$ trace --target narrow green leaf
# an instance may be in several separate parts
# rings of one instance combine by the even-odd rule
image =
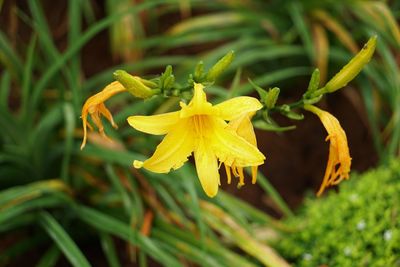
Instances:
[[[36,214],[32,212],[28,213],[23,213],[18,215],[15,220],[9,220],[3,221],[0,225],[0,233],[3,233],[10,232],[18,228],[28,227],[28,226],[33,224],[36,222],[37,218]]]
[[[112,267],[119,267],[121,266],[119,261],[118,258],[114,244],[114,243],[110,235],[104,233],[100,233],[100,238],[102,249],[105,255],[109,266]]]
[[[266,74],[260,76],[253,80],[254,83],[262,87],[266,87],[270,84],[275,84],[279,82],[279,81],[286,80],[293,77],[309,75],[310,71],[310,67],[289,67],[287,68],[270,72]],[[244,95],[248,94],[252,91],[252,87],[250,83],[246,83],[248,84],[241,85],[237,90],[237,94],[240,95]]]
[[[69,178],[69,173],[71,153],[72,151],[74,142],[73,141],[74,137],[75,123],[75,117],[74,110],[71,104],[67,103],[65,103],[63,107],[63,111],[65,124],[65,132],[64,151],[61,170],[61,175],[60,175],[63,181],[68,184],[70,179]]]
[[[22,79],[22,105],[21,110],[24,120],[26,116],[30,116],[34,114],[27,114],[28,112],[30,90],[33,86],[32,80],[32,76],[34,68],[34,63],[36,43],[36,39],[37,39],[36,35],[33,35],[30,42],[27,50],[27,54],[26,59],[24,63],[24,67]]]
[[[293,24],[297,29],[299,33],[301,40],[302,40],[306,50],[309,58],[311,62],[314,62],[315,58],[314,48],[310,31],[308,28],[306,20],[306,16],[303,12],[303,7],[300,2],[294,1],[289,6],[289,13],[293,21]]]
[[[5,71],[4,72],[1,76],[0,87],[0,107],[3,111],[4,112],[8,112],[9,110],[9,96],[11,89],[11,78],[9,72]]]
[[[218,267],[222,264],[216,260],[215,257],[210,257],[208,253],[197,247],[195,247],[165,232],[160,231],[157,229],[153,229],[153,236],[158,239],[172,246],[182,255],[186,258],[188,258],[199,264],[202,266]]]
[[[261,187],[271,198],[277,205],[285,216],[288,217],[293,217],[294,215],[290,208],[289,207],[285,202],[278,192],[261,172],[258,172],[257,178],[257,182]]]
[[[122,184],[120,179],[115,172],[114,169],[111,164],[107,164],[106,167],[106,172],[112,184],[120,195],[122,199],[126,214],[129,216],[132,212],[133,205],[131,200],[127,192]]]
[[[55,245],[52,245],[43,255],[39,261],[36,265],[36,267],[52,267],[56,265],[61,253],[60,252],[59,248]]]
[[[13,220],[17,220],[21,215],[33,210],[40,208],[49,208],[62,206],[68,204],[68,199],[61,195],[46,196],[36,199],[32,199],[21,204],[12,206],[12,208],[2,209],[0,215],[0,224],[7,223]]]
[[[54,241],[60,249],[64,254],[71,264],[72,266],[79,267],[87,267],[91,266],[90,264],[82,252],[68,234],[58,222],[47,212],[41,212],[39,222],[42,227],[49,235]]]
[[[44,180],[39,182],[35,182],[30,184],[26,184],[21,186],[17,186],[1,191],[0,192],[0,210],[6,207],[10,207],[10,202],[17,204],[21,203],[21,200],[28,200],[45,194],[46,193],[50,193],[65,192],[69,190],[69,189],[64,183],[59,180],[55,179],[56,180]]]
[[[80,36],[81,32],[81,13],[82,13],[81,9],[83,4],[81,0],[69,0],[68,3],[68,18],[69,22],[68,41],[68,47],[72,46],[76,43]],[[81,55],[77,54],[70,59],[70,63],[71,79],[73,83],[71,87],[71,90],[74,97],[72,99],[74,106],[74,111],[79,111],[82,104],[81,102],[82,100],[80,83],[81,75],[81,69],[80,56]]]
[[[22,62],[18,55],[13,49],[6,36],[1,30],[0,33],[0,63],[11,73],[13,77],[17,78],[22,77],[23,70],[22,72]]]
[[[175,258],[170,255],[166,253],[149,238],[137,232],[128,225],[108,215],[102,213],[93,209],[82,206],[80,206],[77,210],[78,215],[81,219],[83,221],[95,228],[102,231],[115,235],[133,244],[138,246],[153,258],[162,263],[168,266],[182,266]]]
[[[48,69],[42,76],[36,84],[32,98],[33,107],[37,106],[43,91],[47,84],[60,69],[65,65],[66,61],[72,57],[90,40],[98,33],[103,30],[117,20],[123,15],[129,13],[136,14],[141,11],[147,9],[151,8],[164,3],[168,1],[164,0],[155,0],[150,2],[145,2],[123,11],[123,12],[114,14],[114,15],[106,17],[88,28],[85,32],[81,34],[80,38],[61,55]]]
[[[60,59],[61,55],[53,41],[52,35],[47,22],[46,17],[41,6],[38,2],[38,0],[28,1],[29,8],[31,12],[33,19],[33,25],[35,29],[38,36],[39,41],[45,52],[44,54],[47,58],[48,63],[52,64]],[[61,70],[68,82],[68,86],[71,88],[75,87],[70,70],[65,66],[61,66]],[[31,108],[33,111],[35,108],[35,102],[32,102],[33,106]],[[61,96],[63,97],[63,92],[64,88],[60,88],[61,92]],[[33,98],[35,95],[36,91],[33,92]]]
[[[91,157],[101,159],[110,163],[116,163],[124,167],[129,166],[133,163],[133,160],[137,159],[139,160],[144,159],[144,156],[142,155],[126,151],[119,151],[107,149],[106,148],[96,147],[91,145],[87,145],[84,150],[81,151],[80,154]]]
[[[176,249],[176,253],[183,253],[185,252],[179,248],[181,248],[180,244],[183,244],[183,246],[190,245],[190,249],[200,250],[203,253],[205,253],[210,257],[217,259],[222,266],[229,266],[254,267],[255,265],[245,257],[234,252],[229,249],[225,244],[220,242],[219,237],[212,239],[208,236],[201,240],[198,238],[197,233],[193,233],[182,229],[176,226],[167,223],[157,219],[156,223],[157,227],[157,231],[154,233],[154,237],[157,238],[157,233],[165,233],[167,236],[164,235],[161,239],[166,243]],[[170,241],[169,236],[173,237]]]

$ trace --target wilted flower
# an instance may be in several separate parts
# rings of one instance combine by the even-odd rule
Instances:
[[[323,181],[318,192],[317,191],[317,196],[320,196],[327,187],[339,184],[343,179],[348,179],[351,165],[351,158],[349,153],[349,149],[346,135],[338,120],[332,115],[328,112],[322,110],[314,106],[310,105],[306,105],[304,108],[309,111],[315,114],[319,117],[321,121],[328,133],[326,141],[330,140],[329,156],[327,165]]]
[[[126,91],[138,98],[142,98],[144,99],[152,97],[157,91],[152,89],[147,85],[156,86],[156,84],[150,81],[140,78],[140,77],[131,75],[125,71],[121,70],[116,70],[113,75],[116,80],[108,85],[100,92],[88,98],[83,107],[81,116],[83,124],[84,136],[81,149],[83,149],[87,140],[87,125],[93,131],[93,127],[87,123],[87,116],[90,115],[93,122],[97,127],[99,132],[103,137],[108,138],[104,132],[104,128],[101,119],[101,114],[108,119],[114,128],[118,128],[113,119],[112,115],[105,105],[104,102],[114,95],[124,91]]]
[[[256,137],[253,126],[251,122],[251,118],[254,114],[254,112],[249,113],[245,113],[241,115],[235,119],[230,121],[228,125],[230,129],[234,130],[237,135],[243,138],[252,145],[257,147]],[[230,166],[225,163],[225,169],[226,171],[228,184],[232,183],[231,182],[231,170],[235,177],[239,177],[239,186],[244,186],[244,178],[243,167],[239,167],[233,162]],[[252,184],[256,184],[258,166],[251,166],[252,172]]]
[[[132,116],[128,118],[129,124],[137,130],[151,134],[160,135],[166,135],[152,156],[143,162],[134,160],[134,165],[137,169],[142,167],[157,173],[167,173],[172,169],[179,169],[193,152],[198,176],[204,190],[209,197],[216,196],[220,182],[218,160],[228,166],[234,166],[238,171],[247,166],[258,166],[263,164],[265,158],[258,148],[235,131],[226,121],[233,121],[246,114],[250,114],[262,108],[261,103],[255,98],[243,96],[234,98],[214,106],[207,101],[203,84],[195,84],[193,97],[189,104],[181,103],[181,110],[164,114],[149,116]]]
[[[114,121],[111,112],[107,108],[104,103],[108,99],[114,95],[126,90],[122,84],[116,81],[108,85],[100,92],[88,98],[82,108],[82,112],[81,116],[83,125],[84,135],[83,140],[81,145],[81,149],[83,149],[86,143],[87,139],[87,127],[93,131],[93,127],[89,124],[87,120],[87,116],[90,115],[91,119],[98,129],[99,133],[104,137],[107,137],[104,132],[104,128],[101,119],[102,114],[111,124],[114,128],[118,128]]]

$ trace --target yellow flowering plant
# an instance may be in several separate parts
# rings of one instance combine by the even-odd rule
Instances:
[[[257,146],[257,141],[253,126],[263,130],[282,131],[294,129],[293,126],[280,127],[271,118],[272,114],[279,113],[293,120],[301,120],[304,116],[296,110],[303,109],[317,115],[328,132],[326,140],[330,142],[328,162],[323,181],[317,195],[321,195],[326,188],[349,178],[351,160],[345,132],[338,121],[333,115],[314,106],[324,95],[340,89],[357,76],[373,55],[376,44],[375,35],[367,43],[361,51],[329,81],[321,88],[318,68],[312,73],[308,89],[299,101],[289,104],[277,105],[280,90],[276,87],[267,91],[250,81],[260,97],[238,96],[214,105],[208,102],[206,91],[230,64],[234,57],[233,51],[228,53],[206,72],[202,62],[198,64],[186,83],[182,86],[176,82],[170,65],[159,77],[148,80],[119,70],[114,73],[115,81],[107,86],[99,93],[89,98],[82,108],[82,117],[84,133],[81,149],[85,146],[87,139],[87,127],[93,130],[87,120],[89,115],[101,134],[106,137],[101,120],[101,114],[110,121],[113,127],[117,127],[104,103],[111,96],[126,91],[136,97],[146,99],[154,97],[180,97],[180,110],[155,115],[145,116],[133,115],[127,118],[128,124],[138,131],[154,135],[166,135],[149,158],[143,161],[135,160],[132,165],[138,169],[143,168],[156,173],[166,173],[179,168],[193,155],[198,177],[204,191],[211,198],[217,194],[220,183],[219,167],[223,164],[226,172],[227,182],[231,183],[232,175],[238,178],[238,187],[245,184],[244,168],[251,168],[252,184],[256,183],[258,166],[264,163],[265,155]]]

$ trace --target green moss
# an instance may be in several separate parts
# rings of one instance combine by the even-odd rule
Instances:
[[[330,266],[400,266],[400,161],[394,161],[388,166],[379,168],[360,175],[353,175],[350,181],[346,181],[341,184],[338,193],[332,191],[324,198],[311,197],[307,199],[299,215],[286,223],[298,229],[294,233],[286,234],[275,246],[285,258],[296,266],[320,266],[325,265]]]

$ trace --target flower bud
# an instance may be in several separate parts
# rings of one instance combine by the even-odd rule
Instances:
[[[206,77],[207,81],[211,81],[209,82],[215,81],[218,76],[230,65],[234,58],[234,51],[230,51],[213,66],[208,72]]]
[[[347,83],[354,79],[355,75],[356,77],[362,69],[370,60],[375,50],[377,40],[377,36],[372,36],[369,40],[364,46],[362,50],[346,65],[325,85],[325,91],[330,93],[335,91],[347,85]]]
[[[278,87],[274,87],[274,88],[268,90],[267,95],[266,93],[265,103],[268,109],[270,109],[274,108],[276,103],[279,96],[280,90]]]
[[[149,87],[149,81],[144,80],[137,76],[133,76],[128,73],[122,70],[118,70],[113,73],[114,78],[118,81],[124,86],[127,91],[136,97],[145,99],[151,97],[157,92]]]

